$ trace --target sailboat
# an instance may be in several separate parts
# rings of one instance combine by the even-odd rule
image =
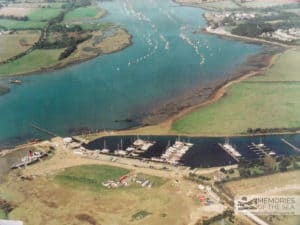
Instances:
[[[110,150],[106,148],[106,140],[104,140],[104,146],[102,150],[99,152],[103,153],[107,153],[106,154],[110,152]]]

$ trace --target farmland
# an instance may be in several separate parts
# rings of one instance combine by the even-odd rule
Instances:
[[[173,125],[173,130],[182,133],[194,134],[217,135],[225,135],[246,133],[248,128],[262,128],[266,129],[277,128],[295,128],[300,127],[299,113],[300,105],[298,99],[300,98],[299,85],[299,77],[296,72],[300,70],[299,60],[300,56],[300,50],[289,50],[276,60],[276,64],[264,74],[247,80],[231,87],[227,92],[226,96],[217,102],[212,104],[207,107],[196,110],[180,119]]]
[[[22,3],[11,4],[0,9],[0,30],[1,34],[0,39],[1,46],[0,59],[2,63],[0,66],[0,75],[6,75],[25,74],[38,71],[45,70],[50,67],[60,68],[66,65],[96,57],[102,53],[106,54],[123,49],[131,43],[131,37],[126,31],[114,33],[110,36],[104,38],[104,30],[117,28],[113,24],[93,21],[105,15],[105,10],[94,6],[88,6],[91,2],[84,2],[75,3],[50,3],[46,4],[28,3],[20,4]],[[90,23],[82,23],[83,20]],[[111,43],[117,40],[117,43]],[[89,38],[92,41],[88,42]]]
[[[23,52],[32,47],[34,43],[38,40],[40,35],[40,31],[32,30],[27,30],[25,31],[17,31],[12,34],[6,35],[0,35],[0,62]]]
[[[61,49],[55,49],[51,50],[36,50],[27,55],[12,62],[0,65],[0,75],[20,74],[32,72],[41,69],[46,68],[54,65],[59,62],[58,61],[59,56],[63,50]]]
[[[64,18],[66,20],[64,21],[69,21],[85,19],[93,19],[97,18],[102,10],[94,7],[82,7],[73,10],[66,14]]]
[[[0,19],[0,26],[4,27],[9,30],[13,30],[12,29],[16,30],[20,30],[37,29],[43,29],[46,24],[46,22],[36,21],[20,21],[8,19]]]
[[[47,21],[56,17],[62,12],[62,10],[57,8],[41,8],[43,9],[39,9],[33,12],[28,15],[29,20],[34,21]]]

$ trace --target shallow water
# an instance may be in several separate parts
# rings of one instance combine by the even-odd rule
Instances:
[[[248,56],[258,53],[263,50],[261,46],[234,41],[221,39],[212,35],[196,34],[192,32],[205,26],[205,21],[202,16],[203,9],[188,7],[180,7],[171,1],[147,0],[117,0],[100,2],[100,6],[106,9],[111,13],[103,21],[113,22],[128,30],[133,36],[133,45],[123,51],[109,55],[102,56],[86,62],[53,72],[47,72],[23,77],[24,85],[11,86],[11,92],[0,97],[0,146],[22,142],[31,138],[46,137],[31,127],[30,122],[61,135],[67,135],[73,129],[87,128],[92,129],[123,129],[138,125],[136,119],[144,116],[163,103],[196,87],[202,87],[228,76],[235,67],[245,62]],[[0,82],[8,83],[8,79],[2,78]]]

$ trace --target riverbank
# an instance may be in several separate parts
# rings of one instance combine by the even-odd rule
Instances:
[[[111,54],[122,50],[132,45],[132,37],[127,30],[120,28],[116,28],[116,34],[112,36],[103,38],[102,42],[95,45],[94,43],[99,37],[104,35],[102,31],[96,32],[94,36],[89,40],[78,45],[77,50],[67,58],[61,61],[55,60],[53,61],[54,65],[42,65],[38,68],[26,68],[30,71],[24,72],[19,72],[17,71],[11,74],[1,75],[3,77],[22,76],[27,75],[31,75],[35,73],[46,72],[64,68],[68,66],[80,63],[97,57],[101,55],[107,54]],[[4,65],[0,66],[0,72],[1,74],[1,69],[7,71],[12,71],[8,67],[15,67],[15,64],[23,64],[22,61],[27,60],[25,55],[22,60],[20,58],[17,62],[13,62],[8,65]],[[90,45],[93,45],[93,51],[89,51],[89,46],[86,42],[90,43]],[[113,41],[118,40],[115,42]],[[2,67],[7,66],[4,68]]]
[[[0,77],[17,76],[21,76],[60,69],[75,64],[92,59],[100,55],[113,53],[124,49],[132,44],[132,36],[124,29],[114,24],[101,22],[101,18],[109,13],[94,3],[87,3],[64,5],[57,5],[51,2],[46,8],[34,3],[27,3],[30,5],[25,5],[17,3],[2,7],[0,13],[1,31],[0,35],[2,44],[10,47],[4,48],[4,52],[0,56]],[[31,25],[36,22],[43,22],[44,26],[37,28],[23,27],[19,18],[20,15],[24,16],[24,20]],[[16,46],[14,49],[11,46]]]
[[[263,52],[257,55],[250,57],[245,64],[236,70],[231,77],[224,81],[219,81],[212,86],[198,89],[187,93],[184,97],[180,97],[167,104],[163,107],[156,110],[149,116],[141,121],[141,127],[117,131],[108,131],[98,132],[87,135],[82,135],[86,138],[90,140],[100,137],[111,135],[187,135],[197,137],[197,136],[206,137],[231,136],[245,136],[248,134],[232,134],[228,133],[220,135],[221,134],[193,133],[187,133],[178,131],[171,129],[174,123],[189,114],[195,111],[200,110],[220,100],[225,97],[228,90],[231,86],[233,86],[254,76],[260,75],[272,67],[277,59],[286,49],[269,46],[269,51]],[[285,132],[279,133],[273,132],[275,133],[266,133],[262,135],[274,134],[289,134],[295,132]],[[256,66],[256,69],[252,68]],[[256,134],[259,135],[263,134]]]
[[[241,81],[227,90],[226,97],[221,100],[210,105],[204,109],[198,109],[185,116],[178,119],[173,125],[173,129],[179,132],[190,133],[198,133],[219,135],[236,134],[259,134],[290,130],[296,132],[300,130],[300,125],[298,121],[299,109],[298,99],[300,94],[299,89],[299,78],[295,75],[299,69],[298,60],[300,56],[299,48],[288,50],[276,57],[276,63],[270,65],[268,69],[263,73]]]

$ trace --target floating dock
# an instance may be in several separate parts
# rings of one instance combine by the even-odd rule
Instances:
[[[300,148],[297,147],[292,144],[285,139],[283,138],[281,138],[282,141],[294,150],[297,151],[299,151],[300,153]]]
[[[166,152],[162,154],[160,158],[166,162],[176,165],[178,164],[182,157],[193,145],[192,143],[185,142],[179,141],[177,140],[172,146],[168,147],[167,146]]]
[[[258,144],[256,144],[252,142],[250,146],[249,147],[251,150],[255,152],[258,156],[263,158],[264,157],[268,155],[270,156],[274,156],[277,154],[269,148],[263,144],[262,143]]]
[[[241,157],[241,154],[230,145],[231,144],[226,143],[224,144],[218,143],[219,146],[225,151],[234,159],[237,161],[235,162],[239,162]]]

